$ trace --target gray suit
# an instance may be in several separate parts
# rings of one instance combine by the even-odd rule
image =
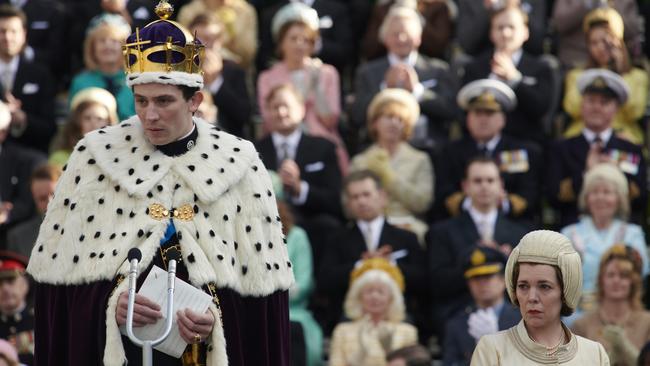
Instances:
[[[444,122],[454,119],[456,111],[455,104],[456,85],[449,70],[447,63],[443,61],[418,54],[414,69],[420,82],[425,89],[420,102],[421,113],[428,118],[430,128],[435,128]],[[365,126],[367,108],[374,96],[381,90],[385,75],[390,66],[387,56],[361,65],[356,73],[355,88],[355,101],[352,107],[351,116],[354,123],[360,127]]]

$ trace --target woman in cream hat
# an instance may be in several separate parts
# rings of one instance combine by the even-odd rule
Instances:
[[[336,326],[333,332],[330,354],[330,366],[386,366],[386,354],[392,351],[403,347],[417,344],[417,329],[411,325],[403,322],[405,315],[405,307],[402,292],[404,288],[404,278],[399,268],[383,258],[378,257],[365,260],[351,274],[351,284],[345,299],[344,308],[346,315],[351,321],[342,323]]]
[[[521,310],[522,320],[517,326],[495,334],[482,337],[473,354],[471,365],[516,365],[520,366],[546,364],[568,365],[609,365],[609,359],[602,345],[573,334],[561,321],[561,316],[568,316],[575,310],[581,294],[582,276],[580,256],[574,249],[569,239],[563,235],[553,231],[539,230],[526,234],[509,257],[505,271],[507,290],[510,300]]]
[[[564,110],[570,115],[572,121],[565,133],[568,138],[579,134],[584,125],[581,114],[582,96],[577,84],[578,77],[586,70],[593,68],[607,69],[618,74],[623,78],[630,89],[629,98],[625,103],[621,105],[614,119],[612,126],[622,136],[637,144],[642,144],[644,139],[644,133],[637,122],[645,112],[649,79],[646,71],[631,64],[628,51],[624,42],[624,23],[620,14],[614,8],[607,7],[594,9],[585,16],[583,23],[583,29],[586,39],[588,54],[588,60],[585,67],[578,67],[569,71],[566,78],[563,105]]]
[[[429,208],[433,200],[434,174],[432,164],[428,155],[410,146],[408,142],[415,124],[420,114],[419,104],[411,94],[403,89],[388,88],[383,90],[375,96],[368,107],[367,116],[368,131],[374,143],[352,159],[351,171],[364,170],[371,170],[381,178],[383,188],[388,192],[387,220],[392,224],[413,231],[422,243],[427,226],[421,217]]]
[[[264,106],[269,92],[277,85],[290,82],[300,91],[305,102],[306,113],[304,126],[308,134],[323,137],[333,142],[337,147],[337,156],[342,173],[346,175],[349,162],[349,158],[342,139],[338,131],[338,124],[341,111],[341,97],[339,75],[335,68],[312,56],[319,42],[319,18],[315,10],[308,6],[299,2],[292,2],[282,7],[275,15],[272,22],[272,33],[277,45],[278,62],[269,69],[260,74],[257,85],[258,95],[258,104],[262,112],[264,133],[268,133],[271,126],[267,110]]]

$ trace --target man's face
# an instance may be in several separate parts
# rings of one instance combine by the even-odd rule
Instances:
[[[142,123],[146,139],[153,145],[164,145],[175,141],[189,133],[192,128],[192,113],[196,112],[203,98],[200,92],[195,93],[189,100],[185,100],[179,87],[174,85],[150,83],[148,84],[134,85],[135,105],[136,112]]]
[[[496,51],[514,52],[520,49],[529,36],[529,30],[525,23],[521,13],[518,10],[512,9],[500,13],[492,19],[490,33],[490,38],[494,46]]]
[[[349,211],[355,219],[366,221],[370,221],[382,215],[386,204],[386,195],[384,191],[379,189],[372,178],[367,178],[362,180],[351,182],[346,189],[346,204]]]
[[[9,314],[13,313],[23,306],[29,287],[27,280],[24,276],[21,275],[0,280],[0,310],[2,313]]]
[[[490,140],[501,132],[505,124],[505,115],[501,112],[484,109],[472,109],[468,111],[467,118],[467,127],[472,138],[476,141],[484,143]]]
[[[490,275],[478,276],[468,279],[467,282],[472,298],[479,307],[488,307],[493,305],[503,298],[505,289],[505,281],[503,275],[499,274],[492,274]]]
[[[13,57],[19,54],[22,50],[26,42],[26,32],[19,17],[0,18],[0,56],[7,58]]]
[[[48,205],[52,198],[53,198],[56,186],[56,182],[45,179],[39,179],[33,181],[31,185],[32,196],[36,206],[37,212],[41,214],[45,213]]]
[[[485,210],[489,210],[497,207],[502,193],[502,184],[497,166],[493,163],[489,162],[475,162],[468,167],[467,177],[462,183],[464,193],[472,200],[472,205],[478,209]]]
[[[298,99],[294,93],[286,89],[283,89],[276,92],[272,98],[268,102],[266,107],[267,109],[273,131],[287,135],[296,130],[302,121],[305,115],[305,108],[303,103]]]
[[[416,24],[406,18],[396,17],[391,20],[388,26],[383,40],[388,52],[403,58],[408,56],[412,52],[418,49],[421,43],[421,35]]]
[[[598,93],[586,93],[583,95],[581,108],[582,116],[586,127],[593,131],[598,132],[604,131],[611,126],[614,117],[618,110],[618,101],[614,98],[608,97]]]

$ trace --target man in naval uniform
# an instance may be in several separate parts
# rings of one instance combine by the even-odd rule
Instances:
[[[27,269],[35,279],[36,345],[35,355],[36,365],[140,365],[141,350],[120,333],[119,327],[125,323],[128,281],[123,280],[129,269],[127,254],[132,247],[142,251],[138,287],[154,264],[166,269],[170,247],[178,249],[182,256],[176,276],[209,293],[213,300],[208,312],[201,314],[186,309],[175,313],[174,326],[188,345],[181,359],[155,351],[153,363],[157,365],[247,365],[289,366],[289,322],[287,289],[293,284],[292,268],[289,261],[270,179],[252,144],[214,128],[205,121],[192,117],[202,100],[201,43],[179,24],[166,20],[172,13],[171,6],[163,0],[155,9],[161,19],[137,31],[128,38],[124,47],[128,85],[133,88],[137,115],[117,125],[89,133],[76,146],[49,206]],[[134,326],[150,324],[162,317],[162,306],[138,294],[135,305]]]
[[[25,270],[27,263],[27,258],[17,253],[6,251],[0,251],[0,339],[8,340],[15,347],[21,362],[27,365],[33,365],[34,340],[34,313],[33,308],[29,302],[27,296],[29,292],[29,281],[25,275]]]

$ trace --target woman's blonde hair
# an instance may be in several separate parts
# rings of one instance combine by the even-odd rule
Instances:
[[[586,200],[587,196],[597,183],[605,182],[611,184],[615,190],[619,200],[619,206],[615,214],[616,218],[627,219],[630,211],[629,192],[627,180],[625,176],[618,167],[610,163],[601,163],[588,170],[584,176],[583,185],[578,198],[578,206],[581,211],[588,214],[588,209],[586,205]]]
[[[102,37],[110,38],[118,41],[124,44],[125,41],[129,34],[125,32],[125,28],[108,23],[102,23],[94,28],[85,36],[83,54],[86,69],[91,70],[97,70],[99,67],[99,63],[95,56],[95,42]]]
[[[377,140],[376,123],[379,118],[383,116],[397,116],[404,123],[402,139],[406,140],[410,138],[414,127],[420,114],[420,108],[418,102],[412,94],[403,89],[393,88],[387,88],[378,93],[372,100],[367,109],[367,126],[369,135],[373,140]]]
[[[641,297],[643,292],[642,271],[643,262],[641,257],[637,250],[624,244],[620,243],[614,245],[602,256],[597,279],[598,285],[597,297],[599,302],[603,300],[605,295],[602,281],[607,265],[615,260],[618,268],[622,273],[624,277],[629,278],[631,282],[630,292],[628,298],[629,303],[633,309],[637,310],[643,308]]]
[[[372,269],[365,272],[353,281],[346,295],[344,306],[345,315],[352,320],[358,320],[364,316],[363,310],[363,306],[360,299],[362,291],[367,285],[372,284],[379,283],[388,287],[391,294],[391,301],[386,316],[386,320],[393,322],[401,322],[405,317],[405,308],[403,296],[397,284],[387,272],[379,269]]]

